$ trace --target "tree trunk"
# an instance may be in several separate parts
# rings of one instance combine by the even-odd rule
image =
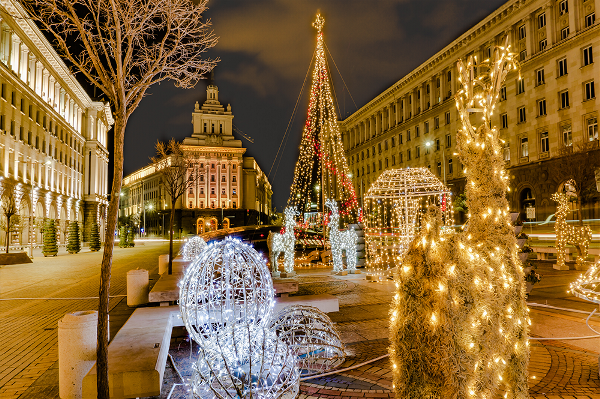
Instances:
[[[168,274],[171,275],[172,273],[172,269],[173,249],[173,245],[174,231],[173,231],[175,212],[175,201],[170,201],[172,202],[171,206],[170,225],[170,240],[169,257],[168,270]]]
[[[9,253],[10,233],[10,227],[9,229],[10,223],[10,216],[7,216],[6,233],[6,253]]]
[[[119,203],[123,174],[123,153],[124,135],[126,123],[126,119],[124,115],[119,115],[115,117],[114,134],[114,173],[106,223],[105,238],[105,242],[101,266],[101,271],[99,295],[97,341],[97,387],[98,399],[109,399],[108,366],[108,317],[109,295],[115,230],[117,224]]]

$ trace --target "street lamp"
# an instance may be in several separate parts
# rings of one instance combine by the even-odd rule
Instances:
[[[440,145],[442,153],[443,174],[443,181],[445,187],[446,185],[446,169],[445,152],[445,148],[443,144]],[[434,142],[428,141],[425,143],[428,148],[432,146]]]

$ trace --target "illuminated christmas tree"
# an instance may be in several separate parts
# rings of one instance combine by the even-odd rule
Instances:
[[[323,32],[324,19],[319,13],[313,25],[318,30],[315,59],[307,118],[303,130],[303,134],[300,146],[300,155],[295,167],[294,178],[287,205],[293,206],[301,212],[309,210],[312,203],[316,203],[318,208],[322,210],[322,199],[335,199],[339,205],[340,215],[355,218],[358,204],[344,152],[341,135],[339,128],[325,54]]]

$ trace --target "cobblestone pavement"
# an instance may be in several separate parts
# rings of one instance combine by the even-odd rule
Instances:
[[[66,313],[83,310],[97,309],[98,299],[59,299],[97,297],[99,284],[99,272],[102,253],[85,251],[78,254],[68,255],[62,247],[59,256],[44,258],[38,251],[32,264],[0,266],[0,398],[30,397],[35,398],[58,398],[58,355],[57,332],[58,322]],[[158,268],[157,261],[158,255],[168,250],[168,242],[150,243],[126,249],[115,248],[110,293],[115,296],[126,294],[126,272],[136,268],[150,268],[150,273],[156,273]],[[112,337],[128,317],[128,312],[120,319],[115,313],[124,297],[110,299],[110,325]],[[31,300],[15,300],[10,298],[52,298]],[[38,389],[33,390],[34,382]]]
[[[298,295],[329,293],[336,296],[340,303],[340,311],[328,314],[335,323],[346,346],[347,360],[340,368],[346,368],[386,354],[388,345],[388,316],[390,300],[393,294],[393,284],[390,280],[379,283],[367,283],[362,276],[333,277],[328,270],[314,269],[310,270],[300,270],[297,279],[300,284]],[[594,339],[590,345],[577,340],[579,346],[558,341],[531,341],[531,356],[529,366],[530,398],[535,399],[547,398],[556,399],[600,399],[600,380],[598,374],[598,355],[600,351],[600,339]],[[349,371],[304,381],[300,385],[300,399],[325,398],[393,398],[392,373],[388,359],[385,358]],[[565,295],[567,283],[580,274],[572,272],[560,275],[540,266],[540,272],[546,271],[549,276],[546,284],[534,298],[537,302],[550,302],[560,306],[591,311],[594,307]],[[539,316],[537,308],[532,310],[538,317],[533,319],[546,323],[552,316],[564,324],[558,324],[555,331],[542,326],[532,329],[532,335],[547,337],[562,333],[561,328],[567,328],[576,335],[591,335],[582,319],[568,312],[545,310]],[[191,351],[189,341],[179,338],[171,345],[171,354],[178,369],[186,382],[191,376],[191,366],[195,351]],[[192,398],[188,386],[181,384],[181,380],[169,361],[163,385],[163,398]],[[592,323],[600,324],[596,317]]]

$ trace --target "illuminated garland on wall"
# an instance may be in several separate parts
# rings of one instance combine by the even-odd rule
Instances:
[[[323,194],[324,198],[332,198],[340,202],[341,216],[351,215],[355,218],[358,207],[358,203],[344,151],[341,135],[338,124],[338,118],[335,110],[324,49],[323,28],[324,20],[319,13],[313,25],[318,31],[314,66],[307,117],[303,130],[299,157],[295,167],[293,183],[287,205],[293,206],[301,212],[308,211],[315,197],[318,210],[322,207],[319,192]],[[321,191],[316,191],[317,183]]]
[[[339,272],[343,271],[343,263],[342,252],[345,251],[346,256],[347,270],[355,272],[357,260],[356,245],[358,238],[357,234],[352,227],[344,231],[339,231],[339,216],[336,201],[329,199],[324,203],[331,211],[330,220],[328,224],[328,231],[333,261],[333,272]]]
[[[556,193],[551,196],[554,201],[558,203],[555,227],[556,239],[557,259],[556,268],[560,270],[569,268],[565,264],[566,246],[569,244],[574,246],[578,249],[578,254],[576,260],[576,264],[578,269],[582,268],[588,255],[589,243],[592,238],[592,232],[590,226],[572,226],[567,223],[567,215],[570,210],[569,203],[569,199],[567,195],[563,193]]]
[[[298,214],[293,207],[287,207],[284,212],[284,233],[274,233],[270,232],[267,241],[270,257],[273,277],[279,277],[279,264],[278,260],[280,253],[284,253],[284,271],[288,274],[294,273],[295,255],[294,247],[295,245],[295,241],[294,228],[296,224],[295,218]]]
[[[507,45],[494,49],[494,59],[477,65],[472,56],[465,65],[460,59],[457,65],[462,88],[455,97],[463,128],[457,135],[457,147],[467,180],[466,196],[471,216],[462,233],[440,234],[443,224],[439,210],[432,206],[424,216],[421,229],[406,254],[396,276],[397,292],[393,300],[390,324],[390,349],[396,397],[409,398],[493,398],[498,397],[528,399],[527,368],[529,353],[527,334],[530,321],[526,305],[523,269],[518,257],[516,241],[509,217],[507,200],[508,178],[505,171],[498,131],[490,126],[490,119],[507,73],[518,66]],[[470,119],[472,113],[480,124],[474,128]],[[477,67],[479,72],[477,79],[473,70]]]

